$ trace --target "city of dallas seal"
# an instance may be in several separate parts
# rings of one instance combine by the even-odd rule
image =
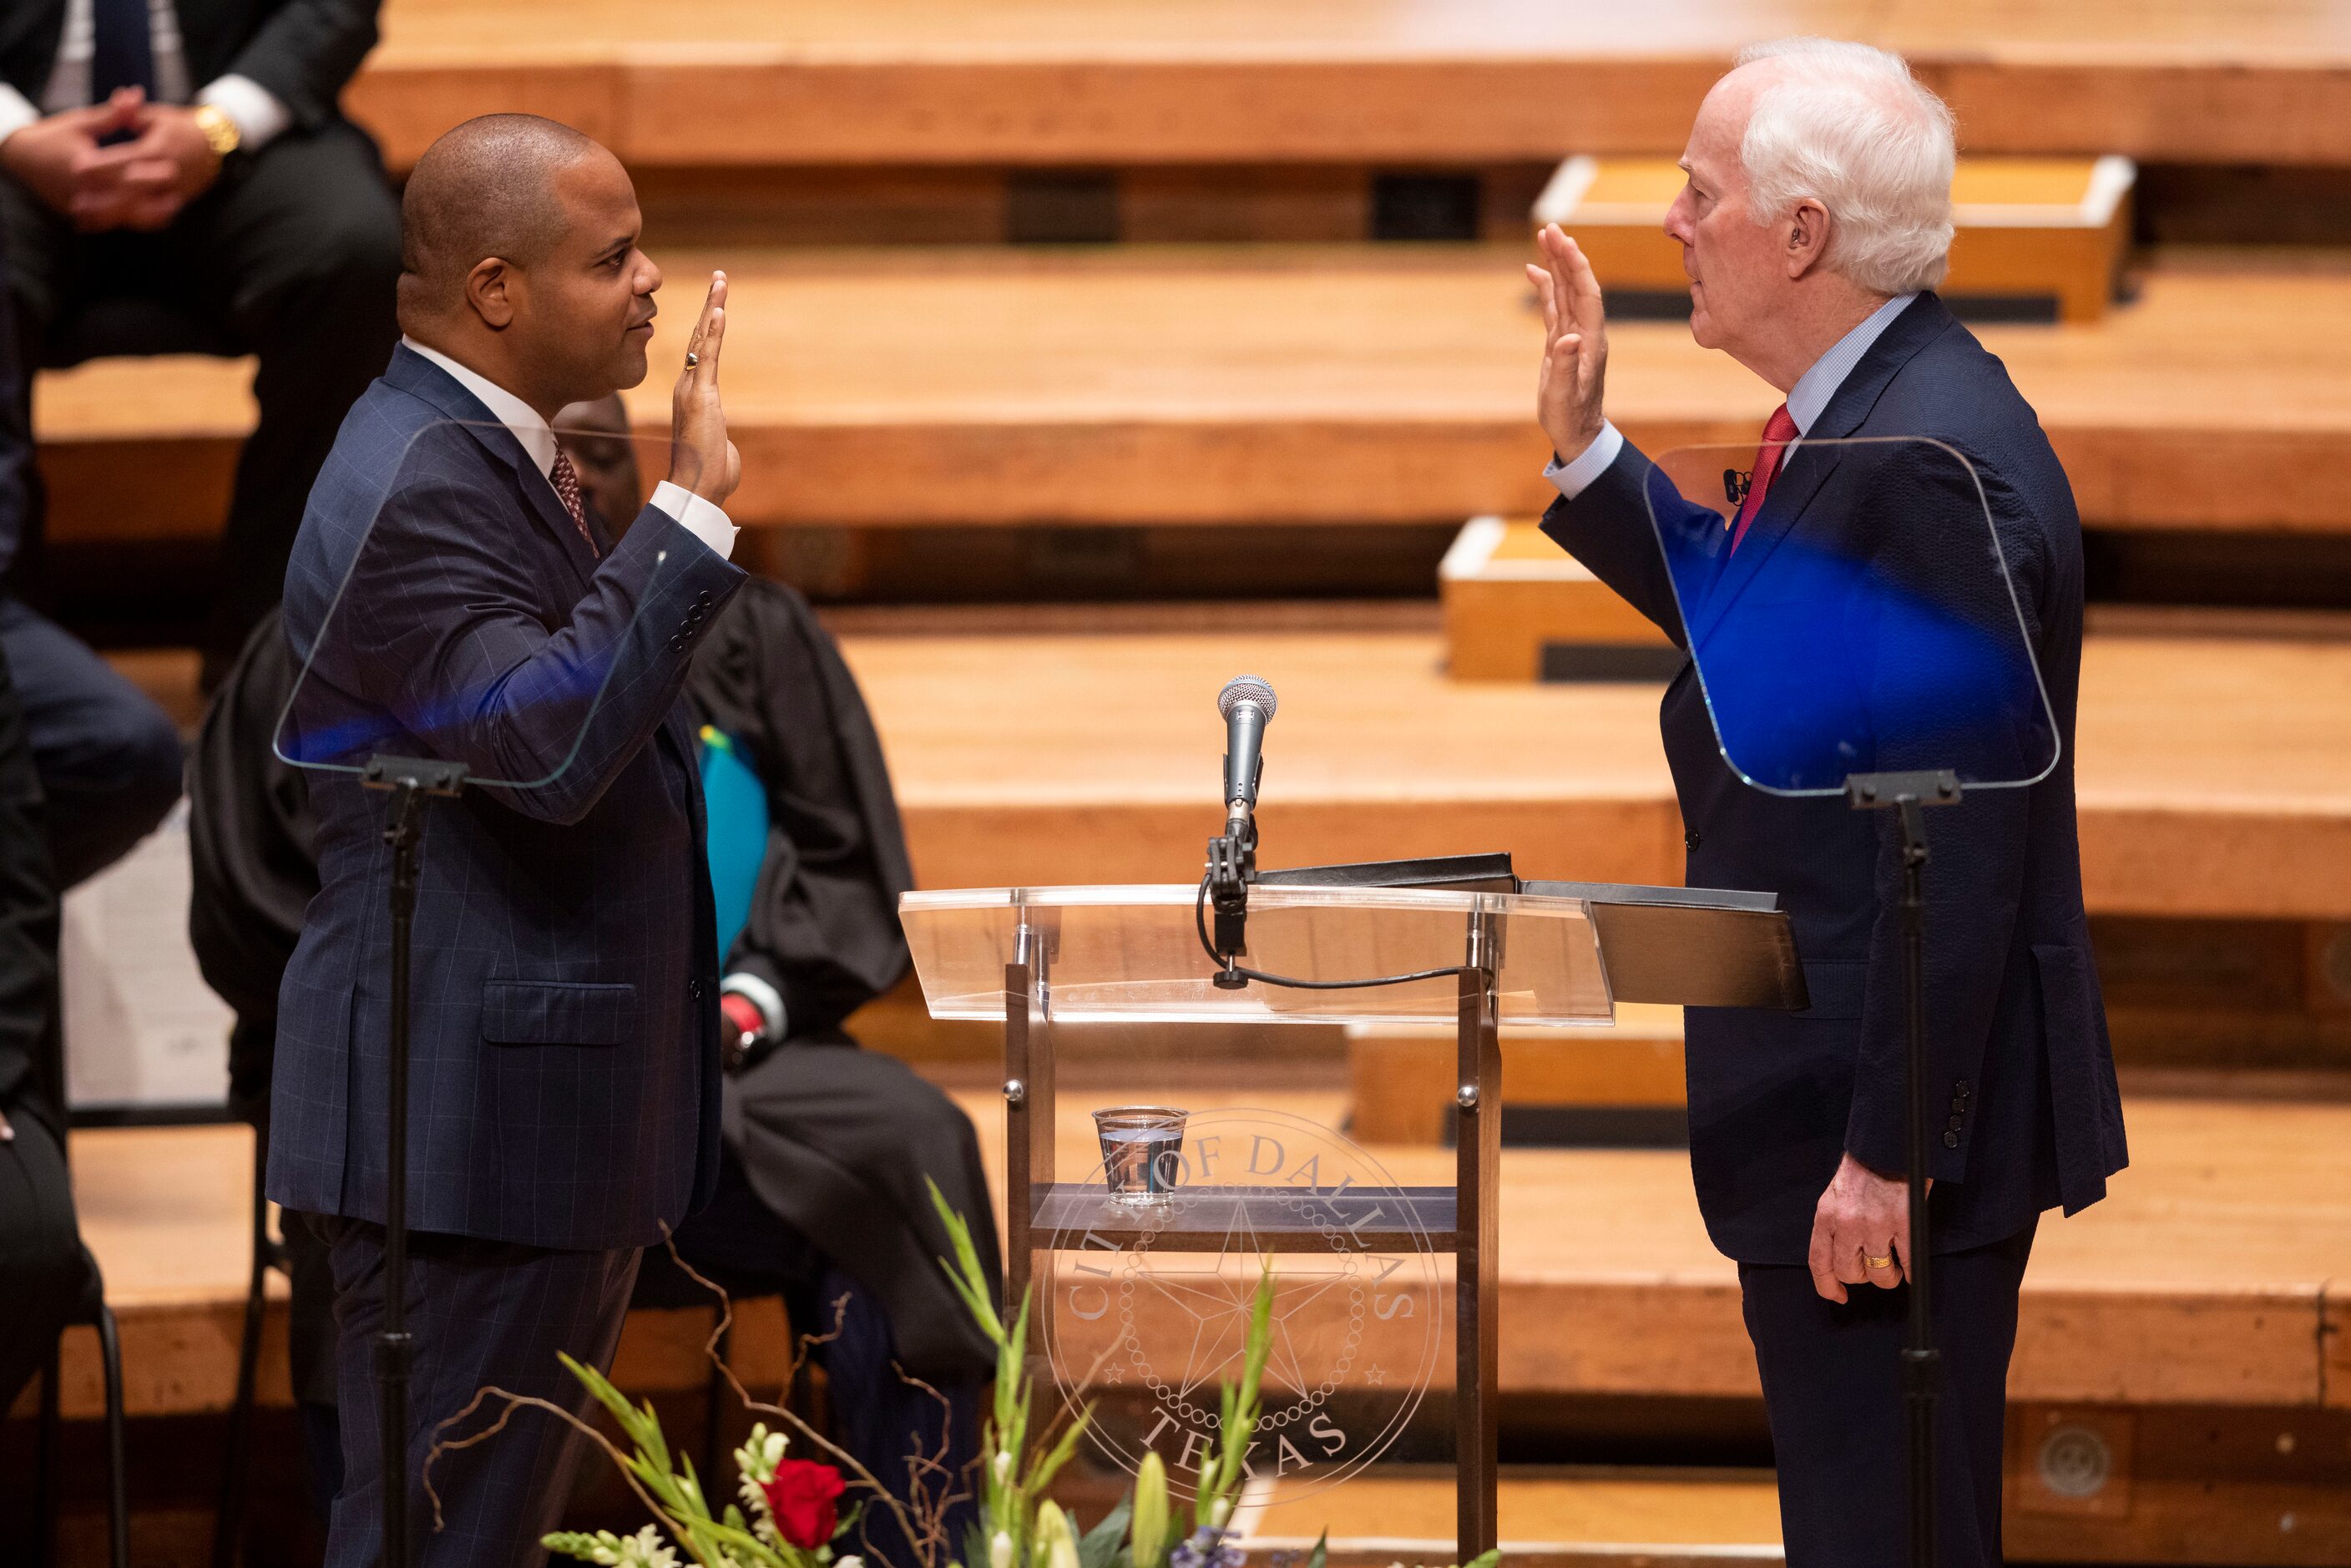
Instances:
[[[1053,1378],[1071,1409],[1095,1406],[1087,1434],[1104,1455],[1131,1472],[1155,1449],[1179,1490],[1193,1482],[1218,1439],[1220,1382],[1241,1382],[1252,1302],[1265,1265],[1274,1273],[1270,1342],[1249,1473],[1281,1479],[1289,1498],[1346,1479],[1393,1444],[1417,1408],[1443,1352],[1445,1282],[1437,1250],[1407,1193],[1361,1147],[1339,1134],[1286,1112],[1249,1108],[1194,1113],[1163,1180],[1175,1191],[1155,1207],[1124,1208],[1088,1195],[1105,1191],[1100,1168],[1039,1236],[1040,1319]]]

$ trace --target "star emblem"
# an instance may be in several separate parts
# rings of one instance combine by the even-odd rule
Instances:
[[[1364,1375],[1364,1381],[1373,1386],[1384,1385],[1386,1375],[1385,1371],[1375,1363],[1366,1368]]]
[[[1264,1255],[1240,1196],[1230,1197],[1222,1249],[1206,1267],[1166,1266],[1154,1260],[1144,1268],[1142,1279],[1190,1321],[1191,1333],[1180,1376],[1169,1380],[1172,1392],[1182,1399],[1221,1380],[1238,1381],[1246,1357],[1248,1327],[1258,1282],[1257,1269],[1247,1265]],[[1293,1389],[1311,1388],[1316,1379],[1308,1375],[1291,1328],[1291,1320],[1346,1277],[1338,1272],[1285,1278],[1276,1273],[1268,1365],[1269,1379]]]

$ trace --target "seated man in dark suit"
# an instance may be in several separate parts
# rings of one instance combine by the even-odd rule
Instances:
[[[338,97],[376,39],[376,0],[16,0],[0,14],[0,220],[12,238],[5,274],[33,365],[83,352],[152,351],[188,344],[58,342],[55,334],[96,301],[141,298],[212,328],[217,347],[257,354],[259,422],[240,459],[221,552],[220,581],[203,649],[212,678],[225,670],[259,614],[277,601],[306,497],[345,411],[381,366],[395,337],[392,298],[399,263],[399,218],[373,142],[338,113]],[[30,427],[21,390],[5,413],[21,434]]]
[[[57,891],[70,888],[119,858],[159,823],[180,796],[183,753],[176,725],[159,706],[81,641],[33,610],[14,591],[11,580],[21,543],[32,535],[37,484],[32,444],[21,420],[32,368],[19,352],[16,314],[0,308],[0,582],[12,590],[0,592],[0,647],[15,676],[28,744],[44,798],[46,831]],[[8,236],[0,224],[0,275],[6,271]]]
[[[1732,679],[1803,715],[1820,700],[1786,684],[1808,672],[1796,644],[1823,629],[1768,617],[1825,602],[1804,579],[1866,549],[1912,564],[1937,555],[1985,575],[1987,506],[2015,596],[2000,609],[2031,645],[2063,747],[2008,779],[2040,778],[2028,788],[1976,790],[1931,816],[1927,997],[1930,1102],[1949,1111],[1928,1134],[1933,1334],[1942,1356],[1934,1509],[1942,1563],[1977,1568],[2000,1563],[2005,1388],[2022,1279],[2042,1213],[2094,1204],[2126,1158],[2121,1113],[2083,900],[2071,755],[2085,615],[2081,532],[2067,476],[2006,371],[1935,296],[1951,236],[1952,117],[1897,57],[1864,46],[1808,39],[1750,49],[1704,100],[1683,163],[1689,180],[1665,221],[1692,280],[1692,333],[1782,392],[1739,511],[1729,520],[1683,501],[1604,415],[1605,312],[1589,262],[1554,226],[1531,273],[1546,312],[1537,413],[1555,449],[1546,531],[1686,649],[1735,645]],[[1840,795],[1795,799],[1748,787],[1726,765],[1699,673],[1687,662],[1665,695],[1660,725],[1686,826],[1690,884],[1780,893],[1792,917],[1813,1005],[1802,1013],[1692,1008],[1687,1019],[1689,1134],[1697,1197],[1716,1247],[1736,1260],[1774,1443],[1790,1568],[1851,1568],[1907,1560],[1902,1359],[1909,1267],[1901,844],[1890,812],[1853,810]],[[1929,766],[1900,737],[1859,768]],[[1916,461],[1928,449],[1965,455],[1967,468]]]
[[[908,1432],[939,1433],[938,1406],[898,1378],[895,1363],[956,1402],[952,1472],[977,1449],[978,1389],[992,1370],[992,1349],[949,1291],[935,1260],[948,1251],[923,1187],[928,1176],[961,1213],[985,1214],[989,1205],[974,1129],[953,1102],[893,1056],[858,1050],[842,1021],[904,976],[909,960],[895,904],[912,880],[888,775],[862,697],[832,641],[799,593],[754,577],[718,618],[695,659],[685,693],[699,727],[729,1056],[717,1197],[677,1233],[680,1257],[736,1295],[781,1294],[797,1330],[841,1336],[820,1349],[839,1441],[884,1483],[904,1487]],[[231,1092],[239,1113],[265,1127],[278,984],[316,881],[315,833],[302,773],[273,757],[269,739],[298,673],[273,616],[259,626],[205,719],[192,773],[193,938],[207,979],[235,1010]],[[317,1477],[330,1498],[340,1469],[329,1348],[332,1291],[321,1248],[298,1216],[285,1225],[293,1278],[291,1348]],[[595,516],[632,517],[643,488],[628,444],[572,434],[627,430],[618,399],[564,410],[557,426]],[[656,1248],[646,1255],[634,1298],[642,1304],[698,1305],[709,1298]],[[872,1555],[895,1563],[911,1558],[879,1509],[865,1516]],[[975,1233],[992,1269],[993,1225]]]

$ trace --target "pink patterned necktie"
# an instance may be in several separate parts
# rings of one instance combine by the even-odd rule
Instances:
[[[1784,403],[1769,417],[1748,489],[1735,518],[1731,549],[1734,554],[1753,520],[1779,468],[1787,444],[1795,440],[1799,432]]]
[[[585,521],[581,490],[575,469],[567,453],[559,445],[549,475],[550,481],[565,509],[594,557],[601,555]]]

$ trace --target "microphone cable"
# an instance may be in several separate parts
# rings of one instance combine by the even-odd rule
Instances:
[[[1308,990],[1336,990],[1379,988],[1441,978],[1457,977],[1466,965],[1374,977],[1328,980],[1314,980],[1279,976],[1238,965],[1217,951],[1207,929],[1206,912],[1210,879],[1204,873],[1196,899],[1196,929],[1203,950],[1220,971],[1275,987]]]

